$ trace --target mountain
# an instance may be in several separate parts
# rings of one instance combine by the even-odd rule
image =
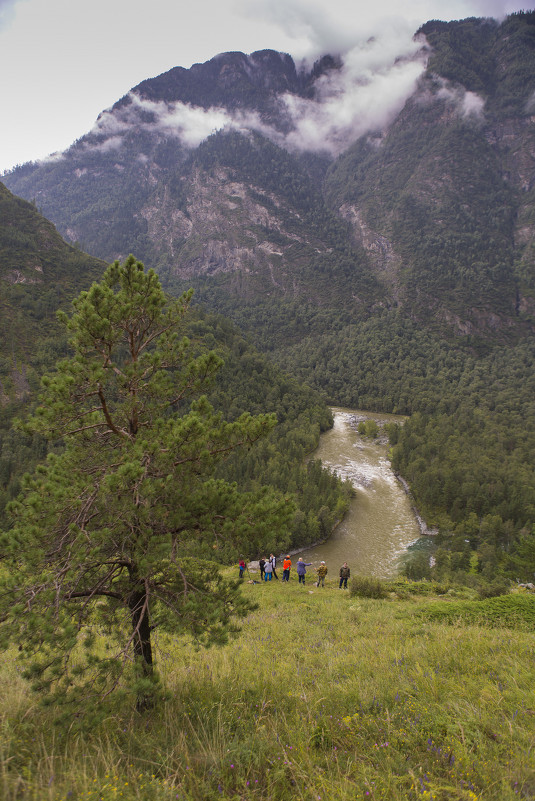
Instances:
[[[105,266],[103,262],[82,252],[63,240],[52,223],[43,217],[32,204],[12,194],[4,185],[0,184],[0,340],[3,344],[0,353],[0,405],[4,406],[8,401],[20,399],[29,392],[30,381],[37,385],[37,372],[43,362],[49,362],[58,349],[58,328],[54,313],[100,276]]]
[[[401,291],[402,298],[413,297],[417,307],[441,318],[462,334],[477,330],[489,335],[492,329],[511,326],[525,315],[532,319],[535,278],[533,267],[535,166],[532,155],[535,142],[532,109],[535,86],[535,14],[513,15],[500,25],[490,20],[473,19],[450,23],[430,22],[421,28],[432,50],[425,76],[391,127],[376,140],[359,140],[331,167],[326,184],[331,201],[353,225],[356,238],[371,252],[393,294]]]
[[[411,53],[388,64],[386,87],[397,87],[398,69],[412,69],[412,83],[407,79],[378,126],[373,115],[366,127],[356,113],[345,127],[324,122],[338,112],[337,98],[354,102],[367,79],[341,58],[323,57],[310,69],[296,66],[290,56],[268,50],[250,54],[226,53],[188,70],[179,67],[140,84],[101,115],[93,129],[64,153],[44,163],[23,165],[3,177],[9,188],[33,200],[68,239],[107,260],[133,253],[155,267],[169,285],[195,285],[201,298],[272,338],[263,320],[277,303],[290,304],[294,314],[304,313],[316,335],[326,330],[325,309],[344,322],[365,319],[383,309],[402,308],[422,325],[451,331],[455,336],[502,337],[522,335],[535,310],[534,240],[533,93],[535,89],[535,14],[518,12],[501,23],[486,19],[426,23],[416,34]],[[284,325],[283,342],[300,341],[307,328]],[[314,126],[325,135],[320,143],[306,132]]]
[[[406,425],[390,427],[392,464],[408,480],[423,518],[439,529],[437,559],[464,582],[475,568],[490,579],[504,571],[514,576],[535,571],[535,330],[535,139],[535,13],[521,12],[499,22],[483,19],[426,23],[396,56],[380,39],[361,43],[343,58],[325,57],[308,69],[273,51],[224,54],[188,70],[178,68],[139,85],[100,116],[93,130],[65,152],[43,163],[22,165],[4,178],[11,189],[35,202],[70,240],[107,259],[132,252],[157,270],[171,293],[193,285],[199,303],[232,317],[253,341],[298,381],[307,383],[333,404],[412,415]],[[238,368],[232,388],[223,390],[224,408],[233,408],[233,390],[243,382]],[[283,391],[280,404],[290,409],[294,390]],[[256,385],[258,370],[252,366],[248,379]]]
[[[366,300],[380,292],[362,249],[351,243],[349,225],[325,206],[320,184],[329,160],[311,154],[307,160],[296,157],[260,131],[283,136],[291,124],[279,93],[306,101],[316,81],[340,68],[331,58],[322,59],[310,73],[298,73],[291,57],[265,50],[247,57],[240,53],[225,54],[188,70],[178,68],[138,86],[100,117],[93,131],[73,145],[60,159],[37,165],[24,165],[5,178],[15,192],[33,199],[69,240],[79,242],[86,250],[108,260],[132,252],[156,268],[162,277],[223,288],[229,294],[254,300],[268,293],[281,297],[308,296],[315,305],[324,301],[325,292],[339,299],[352,294],[355,275]],[[219,115],[232,122],[213,136],[208,135]]]

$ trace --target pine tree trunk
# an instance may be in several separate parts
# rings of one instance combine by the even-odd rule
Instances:
[[[151,634],[148,603],[145,588],[133,590],[129,597],[128,602],[132,623],[134,655],[136,665],[145,679],[153,676],[153,660],[151,640]],[[150,708],[154,705],[154,698],[146,693],[142,693],[137,697],[137,711],[143,711]]]

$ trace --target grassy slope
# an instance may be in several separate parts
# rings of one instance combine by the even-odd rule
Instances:
[[[515,628],[502,628],[490,602],[480,602],[483,625],[474,624],[473,603],[450,595],[440,601],[404,591],[380,601],[355,598],[337,588],[335,579],[324,589],[299,586],[294,578],[289,584],[244,585],[244,592],[259,601],[259,610],[251,614],[237,640],[219,650],[197,653],[189,644],[161,640],[161,667],[172,696],[164,708],[141,720],[123,709],[89,734],[67,733],[50,725],[49,712],[34,705],[13,661],[5,659],[0,669],[3,717],[0,756],[0,795],[5,799],[183,799],[271,799],[342,800],[367,799],[514,799],[535,797],[535,768],[532,751],[535,738],[535,672],[532,635],[535,600],[532,596],[527,618]],[[430,620],[428,612],[450,603],[456,612],[452,625]],[[463,609],[470,609],[471,618],[463,623]]]

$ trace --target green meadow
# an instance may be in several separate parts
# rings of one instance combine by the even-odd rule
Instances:
[[[156,709],[142,715],[126,707],[112,709],[104,720],[87,727],[78,720],[55,722],[55,710],[41,706],[22,678],[16,651],[4,654],[1,667],[0,797],[5,800],[164,801],[242,801],[298,799],[309,801],[354,801],[358,799],[437,799],[441,801],[535,799],[535,596],[523,591],[481,601],[466,589],[400,580],[383,585],[387,597],[372,600],[338,588],[335,578],[317,589],[310,574],[304,587],[296,582],[243,583],[243,593],[259,604],[244,622],[239,636],[224,647],[198,651],[189,641],[156,636],[158,665],[169,695]]]

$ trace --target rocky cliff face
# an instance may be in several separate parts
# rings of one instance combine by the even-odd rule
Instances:
[[[224,54],[188,70],[179,67],[139,85],[99,117],[94,129],[55,162],[23,166],[4,178],[13,191],[33,199],[70,239],[107,260],[133,253],[156,267],[165,281],[187,281],[236,303],[261,303],[266,297],[299,298],[318,307],[327,302],[352,314],[370,314],[377,308],[401,306],[424,323],[435,320],[461,334],[505,332],[532,316],[535,294],[535,120],[535,15],[519,13],[501,24],[475,19],[452,23],[433,22],[422,27],[408,63],[421,73],[398,110],[382,117],[376,128],[361,135],[357,118],[338,140],[329,127],[329,148],[312,139],[308,150],[307,126],[320,130],[337,95],[358,79],[343,60],[326,57],[308,70],[298,68],[289,55],[268,51]]]

